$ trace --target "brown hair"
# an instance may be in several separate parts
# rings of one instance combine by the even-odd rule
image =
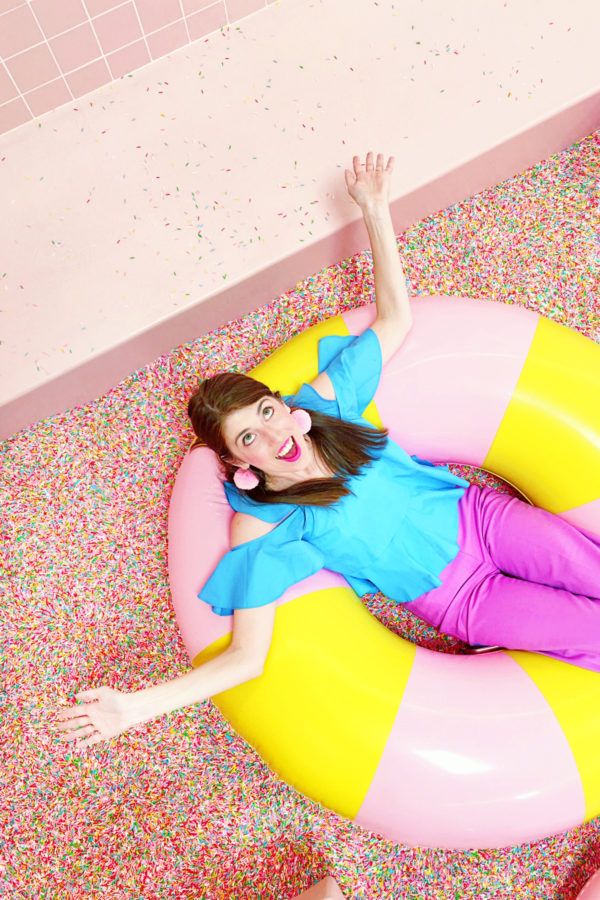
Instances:
[[[372,453],[383,448],[387,440],[388,429],[377,429],[352,423],[310,409],[311,423],[310,438],[318,454],[331,470],[338,473],[335,477],[308,479],[277,492],[267,489],[263,472],[255,467],[249,467],[259,478],[259,485],[246,492],[254,501],[262,503],[292,503],[302,505],[330,505],[351,492],[346,483],[348,476],[356,474],[373,459]],[[203,381],[189,400],[187,409],[196,438],[189,449],[204,445],[213,450],[218,457],[226,479],[232,482],[236,467],[224,459],[230,454],[222,433],[222,422],[228,414],[258,401],[266,395],[282,400],[280,391],[273,392],[264,383],[244,374],[226,372],[211,377]]]

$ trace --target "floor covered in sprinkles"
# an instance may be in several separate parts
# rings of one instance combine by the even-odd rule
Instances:
[[[0,889],[5,897],[187,898],[287,899],[331,873],[349,898],[398,898],[572,900],[600,864],[600,818],[547,840],[499,850],[451,851],[397,846],[334,815],[283,784],[233,730],[210,701],[181,709],[79,752],[55,733],[46,708],[73,701],[77,691],[107,685],[128,693],[177,677],[191,668],[171,607],[167,570],[167,517],[171,486],[192,434],[185,407],[199,379],[223,370],[248,371],[290,337],[320,320],[375,299],[367,229],[363,252],[308,277],[272,303],[212,333],[196,337],[133,374],[92,403],[37,423],[2,444],[2,700],[0,836]],[[410,295],[448,294],[520,304],[600,341],[597,219],[600,132],[495,187],[428,217],[397,237]],[[369,610],[402,637],[444,652],[462,652],[461,644],[420,622],[410,611],[377,595],[366,600]],[[454,465],[451,470],[479,483],[511,491],[492,476]]]

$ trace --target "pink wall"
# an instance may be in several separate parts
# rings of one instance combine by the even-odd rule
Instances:
[[[69,0],[0,0],[0,134],[80,97],[220,28],[268,7],[273,0],[163,0],[153,0]]]
[[[247,16],[233,25],[208,17],[225,8],[219,3],[201,10],[167,0],[137,0],[103,11],[94,0],[76,9],[92,21],[66,18],[80,0],[37,0],[1,11],[16,0],[0,0],[0,51],[6,59],[5,77],[22,62],[19,85],[26,99],[43,91],[41,81],[68,88],[72,75],[34,68],[35,52],[52,53],[76,76],[101,66],[107,84],[86,83],[83,98],[60,97],[60,105],[19,125],[8,113],[26,109],[23,98],[3,100],[5,134],[0,133],[0,442],[36,421],[94,400],[132,372],[175,347],[269,302],[306,277],[369,246],[361,214],[347,194],[343,175],[354,154],[378,150],[397,159],[389,199],[396,233],[561,151],[600,127],[600,96],[596,48],[600,14],[589,0],[546,0],[543,6],[494,0],[478,5],[469,0],[435,4],[414,0],[350,3],[346,0],[277,0],[248,15],[253,6],[228,1],[227,14]],[[155,37],[187,28],[185,45],[152,61]],[[112,80],[110,64],[128,49],[150,47],[144,59],[130,59],[131,75]],[[91,64],[77,41],[67,54],[62,39],[78,34],[99,35],[93,52],[106,54]],[[185,14],[170,24],[150,13]],[[138,31],[127,31],[125,13],[135,14]],[[199,38],[200,24],[213,32]]]

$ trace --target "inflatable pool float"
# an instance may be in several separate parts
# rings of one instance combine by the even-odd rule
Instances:
[[[311,799],[366,828],[403,844],[452,848],[494,848],[536,840],[583,823],[600,813],[600,675],[540,654],[504,650],[478,655],[440,653],[419,647],[387,630],[367,609],[341,576],[325,569],[287,590],[278,602],[271,649],[262,676],[211,698],[234,728],[281,778]],[[433,296],[411,300],[413,328],[398,351],[386,364],[376,396],[364,414],[371,423],[388,427],[391,435],[406,451],[434,462],[461,462],[497,473],[529,500],[596,534],[600,529],[600,347],[584,336],[525,309],[489,301]],[[216,616],[197,593],[229,546],[229,525],[233,513],[225,497],[213,452],[202,447],[187,451],[175,480],[169,510],[169,580],[178,624],[194,668],[218,654],[230,643],[233,618]],[[288,395],[317,375],[317,342],[325,335],[359,334],[375,320],[374,304],[322,322],[293,338],[249,374]]]
[[[585,885],[581,892],[577,896],[576,900],[600,900],[600,870],[598,870],[589,880]]]

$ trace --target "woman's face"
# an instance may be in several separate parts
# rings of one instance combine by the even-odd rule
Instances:
[[[271,396],[264,396],[259,401],[229,414],[223,422],[222,429],[232,462],[236,465],[246,468],[251,465],[261,470],[268,476],[293,476],[306,468],[309,461],[308,444],[285,403]]]

